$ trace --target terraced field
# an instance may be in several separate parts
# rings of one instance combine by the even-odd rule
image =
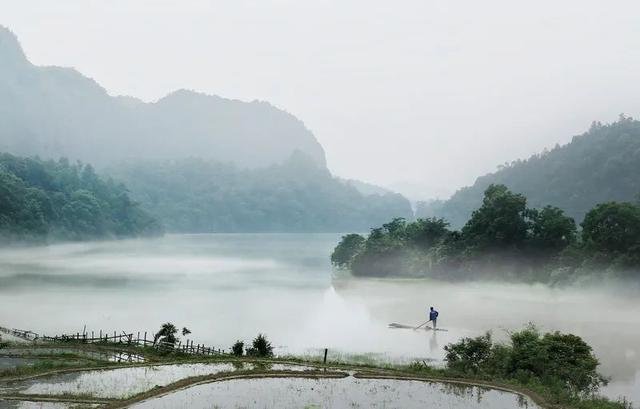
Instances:
[[[228,355],[209,357],[160,356],[142,348],[138,351],[95,345],[71,345],[63,347],[23,343],[11,345],[0,350],[0,408],[138,408],[226,408],[249,407],[274,408],[330,408],[334,407],[371,408],[402,408],[435,407],[482,409],[487,408],[508,409],[525,407],[534,409],[538,407],[531,399],[520,393],[460,383],[445,383],[389,369],[366,367],[353,367],[338,364],[325,366],[314,362],[238,358]],[[112,356],[136,356],[135,360],[116,362]]]

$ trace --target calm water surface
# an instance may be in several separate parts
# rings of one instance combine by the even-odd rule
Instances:
[[[411,409],[436,408],[461,409],[540,409],[537,405],[527,399],[517,395],[494,390],[485,390],[475,387],[463,387],[446,384],[410,381],[359,379],[348,377],[340,379],[258,379],[236,380],[198,385],[161,397],[142,402],[132,406],[132,409],[171,409],[184,406],[194,409],[223,408],[291,409],[308,408],[348,408]]]
[[[581,335],[593,346],[602,363],[601,371],[613,379],[604,392],[614,398],[623,395],[640,404],[640,301],[637,292],[623,287],[551,289],[543,286],[493,283],[452,284],[423,280],[333,279],[328,256],[340,237],[335,234],[258,234],[228,235],[168,235],[158,239],[87,243],[0,250],[0,325],[27,329],[46,334],[82,332],[84,325],[90,331],[154,332],[166,320],[190,328],[194,342],[228,349],[236,339],[249,341],[259,332],[267,333],[280,353],[319,353],[319,349],[327,347],[333,360],[353,354],[371,353],[363,358],[406,362],[416,358],[442,362],[443,346],[464,336],[474,336],[491,329],[497,338],[532,321],[545,330],[560,330]],[[419,331],[386,328],[389,323],[416,325],[426,320],[426,309],[433,304],[440,312],[439,326],[449,331]]]

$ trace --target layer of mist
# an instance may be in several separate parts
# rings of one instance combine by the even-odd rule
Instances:
[[[279,354],[294,353],[319,356],[321,348],[329,348],[331,359],[347,359],[404,362],[421,359],[441,364],[445,345],[466,336],[476,336],[490,329],[498,339],[506,339],[506,331],[518,329],[532,321],[545,331],[557,330],[581,335],[591,345],[602,362],[601,371],[613,380],[603,392],[614,398],[625,395],[636,402],[640,402],[640,353],[638,349],[640,302],[635,291],[618,286],[551,288],[541,285],[489,283],[446,283],[428,280],[390,280],[333,278],[327,255],[340,238],[334,234],[229,234],[217,235],[168,236],[164,238],[70,244],[0,250],[0,325],[23,328],[46,334],[81,332],[85,324],[88,331],[154,331],[166,320],[191,328],[193,340],[228,349],[236,339],[250,340],[260,332],[268,334]],[[426,311],[431,304],[440,311],[439,326],[449,331],[418,331],[388,328],[389,323],[417,325],[427,320]]]
[[[130,97],[112,97],[95,81],[70,68],[33,66],[27,59],[16,37],[7,28],[0,26],[0,149],[13,154],[57,159],[61,157],[88,162],[100,166],[124,159],[173,159],[193,156],[233,163],[243,167],[262,167],[283,161],[298,149],[314,160],[317,166],[326,167],[324,151],[313,135],[299,119],[265,102],[255,101],[248,103],[181,89],[153,103],[145,103]]]

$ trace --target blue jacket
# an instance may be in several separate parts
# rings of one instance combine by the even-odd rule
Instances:
[[[429,314],[429,319],[433,321],[433,320],[437,319],[437,318],[439,314],[436,310],[431,310]]]

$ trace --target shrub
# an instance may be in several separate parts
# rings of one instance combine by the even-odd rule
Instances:
[[[231,348],[233,355],[240,357],[241,356],[244,354],[244,342],[239,340],[233,344]]]
[[[542,335],[533,325],[522,330],[512,333],[508,344],[494,344],[490,333],[474,338],[465,338],[458,342],[445,346],[447,368],[467,374],[480,375],[489,375],[503,379],[514,380],[524,384],[540,384],[556,395],[567,395],[572,397],[587,396],[597,391],[606,381],[596,370],[599,363],[593,354],[592,348],[578,336],[555,332]]]
[[[247,349],[246,353],[248,355],[262,357],[273,357],[273,348],[271,344],[267,339],[265,335],[261,334],[257,334],[259,335],[253,340],[252,347]]]
[[[492,339],[491,334],[487,332],[485,335],[474,338],[467,337],[454,344],[450,344],[444,347],[446,354],[445,358],[449,368],[465,373],[471,373],[475,374],[486,371],[486,364],[489,360],[492,350]]]

